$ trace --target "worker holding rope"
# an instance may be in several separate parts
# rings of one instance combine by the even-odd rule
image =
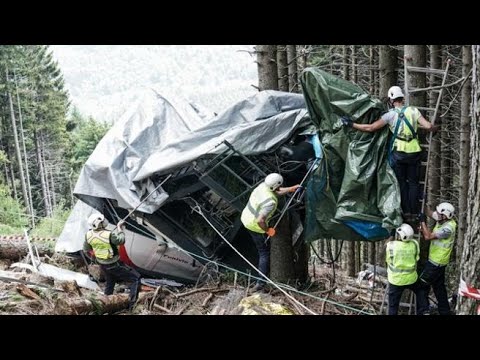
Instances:
[[[293,193],[302,187],[298,184],[290,187],[280,187],[283,183],[283,177],[277,173],[270,173],[262,183],[255,188],[251,194],[247,205],[244,209],[241,216],[241,220],[243,224],[248,231],[257,249],[259,257],[258,269],[265,275],[269,276],[270,260],[270,243],[266,241],[265,234],[272,238],[275,234],[275,228],[269,227],[268,222],[276,210],[278,203],[278,196],[284,195],[288,193]],[[264,281],[258,280],[252,291],[258,291],[263,289],[264,285]]]

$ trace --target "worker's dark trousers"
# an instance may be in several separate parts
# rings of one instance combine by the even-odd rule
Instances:
[[[417,283],[411,284],[409,285],[399,286],[389,283],[388,288],[388,315],[397,315],[400,302],[403,293],[405,289],[410,289],[415,293],[416,297],[416,306],[418,310],[419,304],[419,296]]]
[[[107,265],[100,264],[100,266],[103,271],[105,275],[106,283],[104,294],[109,295],[113,294],[115,284],[118,282],[123,282],[130,283],[129,308],[132,308],[137,300],[140,283],[141,275],[135,270],[119,261],[113,264]]]
[[[270,241],[266,245],[265,242],[266,238],[265,235],[248,230],[257,249],[259,258],[258,263],[258,268],[261,272],[267,276],[269,275],[270,261]],[[257,284],[264,284],[264,281],[258,281],[257,279]],[[258,276],[263,280],[264,278],[259,274]]]
[[[401,197],[401,206],[404,214],[418,214],[419,184],[421,157],[421,152],[417,153],[407,153],[394,151],[392,155],[393,163],[393,169],[396,175],[400,187]]]
[[[423,270],[419,278],[420,290],[419,296],[423,297],[422,306],[417,311],[418,314],[423,314],[429,311],[428,304],[429,304],[428,297],[429,291],[431,286],[438,302],[438,310],[440,315],[450,315],[450,309],[447,292],[445,284],[445,274],[446,266],[437,266],[428,261],[427,261]]]

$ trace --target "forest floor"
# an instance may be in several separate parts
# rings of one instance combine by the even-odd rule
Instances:
[[[171,315],[231,315],[250,314],[267,315],[290,314],[352,315],[379,314],[384,294],[384,279],[379,278],[373,293],[366,280],[361,281],[344,275],[342,269],[337,269],[334,280],[330,266],[322,265],[310,266],[310,282],[300,290],[289,288],[285,290],[297,301],[305,306],[303,307],[276,288],[270,285],[260,292],[253,293],[245,277],[234,278],[233,274],[216,274],[206,277],[200,284],[177,287],[163,285],[156,287],[142,285],[138,301],[132,311],[127,311],[128,299],[128,288],[124,285],[117,285],[113,296],[106,297],[100,292],[78,287],[74,281],[61,281],[39,275],[25,268],[11,267],[13,260],[0,259],[0,314],[43,314],[54,315],[67,314],[71,315],[80,314]],[[86,273],[86,269],[81,260],[55,253],[51,256],[47,255],[41,257],[41,261],[65,269]],[[98,279],[99,269],[92,266],[89,271]],[[103,289],[105,283],[99,282],[99,286]],[[21,259],[26,263],[28,256]]]

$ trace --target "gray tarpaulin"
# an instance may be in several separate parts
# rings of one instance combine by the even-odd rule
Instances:
[[[87,221],[90,215],[99,212],[88,205],[81,201],[77,201],[71,213],[66,222],[62,232],[56,242],[54,251],[61,252],[73,253],[82,249],[86,233],[89,228]]]
[[[142,100],[116,123],[99,143],[82,170],[74,190],[75,195],[89,203],[95,198],[103,198],[116,199],[121,208],[135,208],[140,202],[141,197],[152,190],[154,186],[148,178],[154,174],[165,174],[206,154],[221,153],[225,148],[216,146],[226,139],[239,151],[246,155],[260,154],[272,150],[288,139],[299,125],[309,124],[309,118],[302,95],[275,91],[262,91],[238,103],[216,116],[209,116],[207,111],[180,99],[162,96],[154,90],[149,90]],[[164,191],[150,197],[138,210],[147,213],[152,213],[158,209],[168,196]]]

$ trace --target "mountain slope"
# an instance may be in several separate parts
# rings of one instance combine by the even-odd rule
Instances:
[[[243,50],[252,50],[254,46],[244,45],[216,45],[212,46],[166,45],[51,45],[52,50],[62,69],[73,103],[85,114],[94,116],[97,120],[114,121],[136,100],[143,90],[154,86],[181,95],[187,99],[201,103],[212,110],[218,112],[256,91],[251,85],[257,85],[257,72],[253,57]]]

